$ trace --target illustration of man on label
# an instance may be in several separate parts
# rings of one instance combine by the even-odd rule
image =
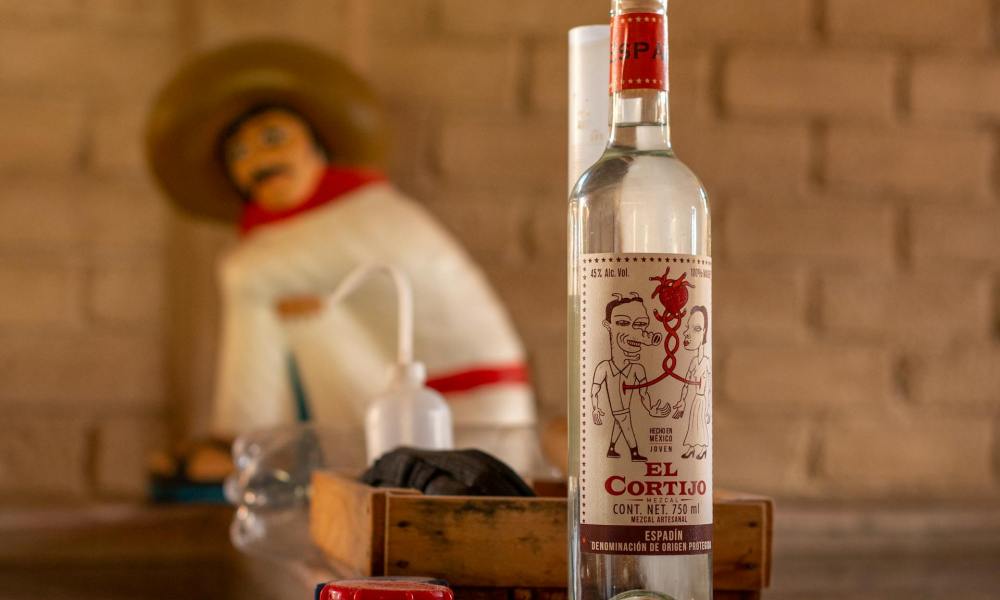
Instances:
[[[711,420],[710,405],[712,388],[711,381],[711,359],[706,353],[709,321],[708,312],[705,306],[694,306],[690,310],[686,326],[683,332],[683,347],[694,353],[684,379],[695,383],[687,383],[682,387],[680,400],[673,406],[675,419],[680,419],[686,413],[690,414],[683,445],[688,449],[682,454],[682,458],[694,458],[699,460],[705,458],[708,450],[710,434],[709,427]]]
[[[614,298],[606,306],[606,317],[602,324],[609,331],[611,358],[599,363],[594,372],[591,393],[594,425],[602,425],[605,412],[601,409],[602,399],[610,406],[613,418],[613,428],[607,458],[620,458],[616,445],[623,436],[629,449],[632,461],[644,462],[648,459],[640,454],[636,435],[633,427],[631,410],[632,402],[636,396],[647,412],[654,417],[665,417],[673,411],[670,405],[663,406],[659,400],[654,404],[645,386],[626,390],[626,386],[639,386],[646,382],[646,372],[640,361],[640,353],[643,346],[657,346],[662,339],[662,334],[647,331],[650,321],[644,302],[636,291],[628,297],[613,293]]]

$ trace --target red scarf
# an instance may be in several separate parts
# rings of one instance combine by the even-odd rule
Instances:
[[[502,384],[526,384],[530,382],[528,368],[522,363],[499,365],[482,365],[471,367],[466,370],[432,376],[427,380],[426,385],[444,395],[467,392],[483,386]]]
[[[384,181],[385,177],[380,172],[365,169],[330,165],[325,170],[311,195],[303,202],[291,208],[277,211],[270,211],[254,201],[246,204],[240,223],[240,234],[245,237],[256,228],[293,218],[298,215],[343,198],[346,194],[371,183]]]

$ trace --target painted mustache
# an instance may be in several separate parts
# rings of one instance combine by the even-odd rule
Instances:
[[[287,165],[283,164],[277,164],[264,167],[254,170],[251,174],[251,182],[252,186],[257,186],[266,181],[272,177],[288,172],[291,168]]]

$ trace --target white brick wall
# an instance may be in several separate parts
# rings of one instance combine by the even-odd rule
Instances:
[[[996,176],[1000,76],[994,3],[989,0],[679,0],[671,3],[673,131],[677,153],[703,178],[715,204],[718,483],[784,495],[857,497],[922,494],[1000,496],[1000,368],[1000,183]],[[0,431],[0,498],[40,495],[81,498],[141,493],[141,457],[169,414],[204,414],[204,407],[168,405],[165,356],[173,356],[174,372],[191,374],[169,388],[192,398],[204,398],[212,344],[206,321],[193,317],[183,330],[166,331],[168,282],[193,285],[192,298],[210,309],[209,254],[224,243],[200,244],[198,257],[181,259],[167,247],[205,236],[177,223],[145,173],[140,132],[148,102],[164,78],[189,53],[255,34],[285,34],[342,54],[380,89],[396,133],[391,173],[402,188],[423,201],[468,247],[506,301],[528,347],[544,415],[564,413],[565,190],[565,32],[568,26],[606,21],[608,0],[484,3],[443,0],[294,0],[287,2],[212,0],[204,2],[113,0],[22,2],[0,0],[0,177],[0,377],[0,406],[19,415]],[[173,268],[197,270],[196,279],[184,280]],[[188,348],[165,349],[167,338]]]

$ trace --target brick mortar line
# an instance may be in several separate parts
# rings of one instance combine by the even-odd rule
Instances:
[[[187,439],[198,430],[198,426],[206,414],[199,412],[197,395],[191,393],[189,386],[181,382],[177,374],[190,372],[179,357],[183,351],[179,342],[181,338],[176,327],[168,327],[165,332],[165,339],[163,343],[164,354],[161,360],[159,375],[163,384],[162,419],[165,429],[166,443],[172,445]],[[176,321],[176,306],[167,305],[165,318],[171,321]]]
[[[906,201],[899,201],[894,209],[894,217],[895,221],[893,229],[895,233],[895,244],[894,244],[897,263],[902,271],[909,271],[913,269],[914,263],[912,248],[913,242],[912,222],[913,216],[912,207]]]
[[[90,498],[97,496],[99,488],[99,454],[100,450],[99,431],[99,425],[95,423],[88,423],[84,435],[83,466],[84,496]]]
[[[0,322],[0,340],[6,343],[19,339],[46,338],[54,337],[60,340],[72,338],[83,343],[93,336],[105,334],[110,335],[142,335],[146,333],[135,328],[129,327],[115,331],[92,327],[81,310],[79,322],[65,322],[61,323],[53,320],[28,322],[24,321],[16,322]]]
[[[1000,49],[1000,0],[992,0],[989,5],[990,33],[990,49],[995,50]]]
[[[425,157],[417,167],[417,172],[423,171],[424,175],[429,179],[429,184],[433,187],[439,187],[445,183],[445,175],[443,145],[444,139],[444,118],[441,113],[444,109],[440,107],[434,107],[428,115],[427,120],[427,135],[425,141]]]
[[[913,373],[912,357],[907,356],[905,353],[897,353],[892,360],[892,370],[893,388],[901,400],[903,405],[907,407],[917,407],[918,405],[913,395],[912,385]]]
[[[122,319],[114,319],[104,318],[94,314],[92,303],[88,300],[86,304],[88,309],[88,319],[85,324],[87,334],[102,334],[114,336],[131,336],[152,337],[158,342],[166,343],[165,337],[167,325],[159,321],[153,321],[146,319],[138,319],[133,321]]]
[[[78,145],[74,151],[71,172],[87,175],[92,175],[97,173],[95,157],[97,143],[98,123],[100,111],[94,98],[88,97],[83,104],[83,123],[79,132]]]
[[[829,29],[827,5],[827,0],[813,0],[811,7],[812,11],[811,15],[812,19],[811,24],[813,32],[819,41],[825,43],[829,41]]]
[[[518,245],[520,250],[518,264],[526,264],[543,259],[542,252],[542,245],[536,237],[536,229],[535,224],[540,218],[538,213],[542,208],[535,206],[522,211],[522,214],[518,216],[516,228]]]
[[[11,242],[5,241],[0,243],[0,264],[38,265],[43,264],[81,270],[90,267],[93,261],[89,250],[91,243],[87,241],[80,241],[64,243],[58,242]],[[143,248],[128,247],[129,251]]]
[[[991,305],[992,311],[992,340],[996,343],[1000,343],[1000,271],[994,275],[992,294],[992,301]]]
[[[444,8],[441,4],[440,0],[436,0],[429,3],[427,9],[427,34],[431,37],[444,37],[444,17],[443,19]],[[366,3],[369,0],[361,0]]]
[[[893,83],[893,98],[895,110],[898,116],[908,120],[912,118],[912,95],[914,55],[912,51],[903,49],[898,51],[895,69],[895,75]]]
[[[342,17],[348,25],[347,31],[345,36],[347,47],[342,53],[345,60],[355,68],[359,69],[367,79],[370,75],[371,69],[372,45],[378,37],[372,27],[373,13],[372,8],[368,2],[348,2],[343,8]]]
[[[515,114],[529,115],[535,112],[532,103],[532,83],[538,67],[538,41],[529,36],[518,40],[515,50],[514,101]]]
[[[81,426],[101,424],[110,418],[139,419],[151,422],[160,422],[167,416],[169,400],[165,394],[160,406],[131,406],[120,402],[100,406],[90,405],[80,406],[76,399],[61,398],[41,401],[33,400],[4,399],[0,404],[12,415],[11,419],[62,421],[79,422]]]
[[[822,338],[825,331],[822,314],[823,310],[823,286],[822,275],[819,270],[811,269],[806,272],[804,296],[804,309],[803,318],[807,332],[815,338]]]
[[[0,243],[0,266],[9,266],[36,267],[77,271],[89,266],[89,261],[81,254],[84,244],[80,243],[62,243],[48,241],[35,243],[15,242],[5,241]],[[110,267],[129,263],[109,262]]]
[[[975,130],[983,130],[989,132],[992,144],[992,167],[990,170],[990,178],[989,187],[992,194],[992,199],[991,206],[996,206],[1000,197],[1000,124],[978,124]]]
[[[993,442],[992,451],[992,461],[994,480],[995,486],[1000,486],[1000,416],[994,420]]]
[[[809,432],[809,437],[808,446],[806,450],[806,480],[808,486],[813,487],[820,485],[824,482],[825,476],[823,465],[823,458],[826,442],[823,427],[823,418],[811,418],[807,425]]]
[[[197,46],[198,41],[202,35],[202,23],[199,17],[198,0],[177,0],[174,4],[176,15],[176,35],[177,43],[182,54],[191,53]]]
[[[827,190],[828,186],[826,166],[828,162],[828,135],[830,124],[822,119],[811,119],[808,125],[809,146],[811,154],[808,163],[808,183],[820,190]]]
[[[725,103],[725,76],[732,50],[728,45],[722,44],[711,49],[709,55],[709,72],[707,88],[710,107],[717,119],[724,120],[728,117]]]
[[[724,207],[720,208],[714,199],[711,190],[707,190],[708,192],[711,223],[711,229],[710,233],[712,238],[718,240],[712,243],[711,254],[713,261],[727,261],[726,243],[720,243],[725,237],[726,224],[728,220],[727,213]]]
[[[81,269],[81,278],[79,290],[80,297],[77,299],[80,310],[81,316],[86,327],[92,330],[97,328],[102,320],[97,310],[95,300],[97,292],[97,261],[94,261],[86,265]]]

